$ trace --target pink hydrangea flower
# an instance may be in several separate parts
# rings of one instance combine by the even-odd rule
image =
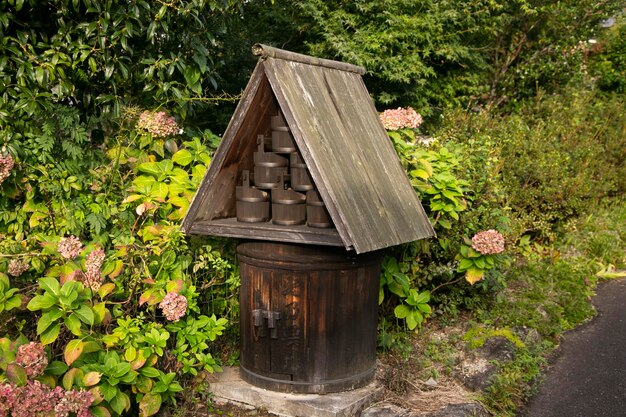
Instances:
[[[163,312],[167,320],[175,322],[185,315],[187,307],[187,300],[184,296],[179,294],[175,292],[169,292],[163,299],[159,305]]]
[[[4,417],[8,416],[15,417],[52,416],[59,417],[68,417],[71,413],[75,413],[77,417],[93,417],[88,408],[93,402],[94,398],[91,393],[83,391],[66,391],[60,386],[52,388],[36,380],[34,381],[29,381],[25,386],[19,387],[7,384],[0,385],[0,417]]]
[[[159,112],[143,111],[140,116],[136,127],[140,130],[144,130],[156,137],[164,137],[176,135],[182,133],[182,131],[177,124],[175,119],[162,111]]]
[[[13,157],[9,154],[5,155],[7,156],[0,156],[0,184],[9,177],[10,173],[12,170],[14,166],[14,162]]]
[[[82,245],[79,239],[75,236],[71,236],[67,238],[61,238],[57,250],[64,258],[69,259],[75,259],[80,253],[82,249]]]
[[[498,254],[503,252],[505,248],[504,247],[505,244],[503,236],[496,230],[490,229],[491,230],[482,231],[475,234],[472,238],[472,248],[478,252],[484,255]]]
[[[86,272],[83,278],[86,286],[90,288],[94,291],[98,290],[102,284],[103,278],[100,272],[100,269],[103,263],[106,256],[103,249],[99,248],[87,255],[86,262]]]
[[[21,275],[29,269],[29,265],[21,260],[19,259],[12,259],[9,264],[7,271],[9,274],[15,277],[19,277]]]
[[[404,108],[400,108],[386,110],[379,115],[381,121],[385,129],[391,131],[406,128],[417,128],[422,124],[423,120],[420,114],[419,114],[411,107]]]
[[[63,388],[58,386],[52,389],[39,381],[29,381],[26,386],[20,387],[13,387],[12,391],[9,395],[8,400],[11,412],[11,417],[26,417],[50,415],[54,415],[54,407],[63,396]]]
[[[76,413],[78,417],[85,417],[92,416],[88,409],[95,399],[92,393],[83,390],[79,391],[71,390],[70,391],[66,391],[63,397],[56,405],[54,409],[55,411],[55,417],[68,417],[72,413]]]
[[[34,342],[30,342],[30,343],[20,346],[16,356],[15,362],[24,368],[28,377],[33,378],[42,375],[48,364],[48,359],[43,347],[41,344]]]

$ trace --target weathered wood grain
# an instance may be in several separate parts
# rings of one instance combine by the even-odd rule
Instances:
[[[343,63],[310,57],[261,45],[256,48],[261,57],[229,125],[220,146],[183,222],[183,230],[187,233],[195,233],[290,242],[341,246],[362,253],[433,236],[434,231],[402,167],[361,78],[362,68]],[[271,130],[271,118],[281,108],[287,124],[335,227],[331,235],[318,233],[314,228],[288,229],[269,223],[241,225],[227,220],[235,217],[235,187],[243,170],[252,170],[257,134],[268,135]]]
[[[373,379],[376,362],[376,333],[380,267],[380,253],[358,255],[347,251],[303,245],[291,245],[266,242],[247,242],[237,247],[242,277],[241,298],[241,324],[242,340],[241,372],[244,379],[256,385],[273,390],[306,393],[327,393],[351,389],[365,384]],[[260,308],[279,314],[273,338],[267,320],[261,323],[262,329],[255,327],[248,317]],[[263,294],[262,300],[253,299],[252,294]]]
[[[354,246],[358,254],[432,236],[434,232],[421,205],[400,164],[390,141],[379,120],[378,115],[359,75],[355,73],[279,59],[267,58],[266,73],[297,144],[342,239]]]
[[[182,228],[185,233],[190,233],[194,223],[199,221],[235,217],[235,188],[244,170],[253,171],[253,154],[256,148],[256,140],[257,134],[268,134],[270,130],[270,117],[278,111],[275,99],[263,70],[264,62],[259,62],[252,76],[229,124],[224,134],[223,139],[215,154],[213,159],[182,223]]]
[[[291,61],[298,62],[310,65],[332,68],[344,71],[353,72],[363,76],[366,72],[366,69],[362,67],[343,62],[319,58],[305,55],[272,47],[264,44],[255,44],[252,48],[252,52],[253,54],[261,57],[262,59],[273,58]]]
[[[343,242],[335,229],[329,229],[313,228],[302,225],[289,226],[277,225],[269,223],[247,223],[237,222],[235,218],[200,221],[193,223],[190,228],[189,233],[196,234],[221,236],[260,240],[266,240],[283,242],[302,243],[307,243],[328,246],[344,246]]]

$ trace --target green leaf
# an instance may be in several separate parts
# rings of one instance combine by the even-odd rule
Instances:
[[[95,323],[94,322],[95,317],[93,311],[90,307],[86,305],[82,305],[79,309],[74,311],[74,312],[81,321],[86,324],[91,326]]]
[[[139,373],[144,376],[147,377],[151,378],[155,378],[159,376],[159,372],[156,368],[152,367],[144,367],[139,370]]]
[[[48,293],[44,293],[43,295],[38,295],[32,298],[28,303],[27,308],[31,311],[36,311],[50,308],[56,304],[57,299]]]
[[[102,323],[102,322],[106,316],[107,308],[106,309],[106,305],[103,301],[103,303],[99,303],[94,305],[93,308],[94,315],[95,315],[94,319],[94,323],[98,324]]]
[[[407,316],[406,321],[408,326],[410,330],[413,330],[419,326],[423,321],[423,317],[419,311],[415,310],[414,310]]]
[[[100,344],[93,340],[86,340],[84,344],[84,353],[89,353],[101,351],[102,349]]]
[[[137,170],[140,172],[146,173],[151,175],[158,176],[160,172],[159,166],[158,166],[156,162],[146,162],[137,166]]]
[[[60,330],[60,325],[61,324],[57,323],[55,325],[51,326],[45,331],[40,335],[40,340],[42,344],[44,346],[49,344],[55,341],[58,337]]]
[[[29,226],[31,229],[36,227],[37,226],[41,223],[41,220],[49,218],[49,214],[43,212],[37,211],[30,216],[29,221]]]
[[[161,406],[162,402],[161,395],[158,394],[148,393],[142,399],[139,404],[140,416],[145,417],[151,416],[157,413]]]
[[[38,335],[44,332],[51,325],[64,315],[64,312],[58,308],[54,308],[45,313],[44,313],[38,321],[37,326],[37,333]]]
[[[116,378],[120,378],[122,377],[131,371],[131,367],[130,363],[125,362],[121,362],[117,364],[116,365],[113,374]]]
[[[472,259],[463,258],[460,263],[458,269],[459,272],[464,271],[474,266],[474,263]]]
[[[43,290],[52,294],[57,297],[60,295],[60,285],[59,281],[55,278],[48,277],[44,277],[39,279],[39,285]]]
[[[118,390],[116,395],[112,399],[108,401],[111,407],[116,413],[121,414],[130,406],[130,399],[123,392]]]
[[[424,291],[424,292],[419,293],[415,299],[416,306],[417,305],[424,304],[429,302],[430,300],[430,294],[428,291]]]
[[[0,294],[4,292],[9,288],[10,288],[10,283],[9,279],[7,275],[1,272],[0,273]]]
[[[119,391],[120,390],[116,387],[106,382],[100,385],[99,386],[100,390],[106,401],[109,402],[115,397]]]
[[[402,273],[398,272],[397,272],[392,275],[396,282],[401,285],[401,286],[405,292],[408,292],[410,286],[410,282],[408,276]]]
[[[152,187],[156,183],[156,179],[153,177],[141,175],[133,180],[133,186],[136,192],[147,195]],[[155,165],[154,164],[156,170],[156,163]]]
[[[64,375],[62,381],[63,386],[66,390],[70,390],[74,386],[76,382],[81,382],[84,374],[82,370],[78,368],[70,368]]]
[[[95,407],[90,407],[90,411],[93,415],[95,417],[111,417],[110,413],[107,409],[102,406],[97,406]]]
[[[135,360],[137,356],[137,351],[135,347],[131,346],[129,346],[126,350],[124,354],[124,359],[129,362],[131,362]]]
[[[192,153],[185,149],[182,149],[175,153],[171,158],[173,162],[177,164],[182,166],[186,166],[190,164],[193,160]]]
[[[451,229],[452,225],[451,222],[446,219],[441,218],[438,220],[438,224],[445,229]]]
[[[200,71],[198,71],[195,67],[191,66],[189,66],[185,69],[184,73],[185,79],[188,85],[191,86],[195,85],[199,80],[201,75]]]
[[[150,192],[150,196],[156,199],[161,201],[165,201],[165,199],[167,196],[169,192],[169,188],[167,184],[162,182],[159,182],[153,186]]]
[[[430,306],[429,305],[424,303],[425,304],[420,304],[417,306],[418,310],[419,310],[427,315],[428,315],[432,314],[432,310]]]
[[[72,313],[71,315],[65,318],[64,322],[65,326],[69,329],[72,334],[76,336],[82,336],[81,323],[81,322],[78,317],[75,313]]]
[[[8,299],[5,303],[4,307],[6,311],[9,311],[16,308],[20,307],[22,304],[23,298],[21,297],[23,296],[18,294]]]
[[[405,318],[410,314],[411,310],[407,305],[402,304],[397,306],[394,310],[394,313],[397,318]]]
[[[76,339],[70,341],[66,346],[64,353],[65,362],[68,366],[72,364],[75,360],[77,360],[83,352],[84,344],[81,340]]]
[[[430,176],[428,172],[422,169],[415,169],[417,170],[412,170],[410,173],[411,176],[422,179],[427,180]]]
[[[59,376],[64,374],[69,368],[64,362],[60,361],[52,361],[48,366],[46,369],[46,373],[56,376]]]

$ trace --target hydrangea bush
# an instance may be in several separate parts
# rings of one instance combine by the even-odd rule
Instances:
[[[459,285],[463,279],[472,285],[484,277],[485,272],[496,267],[504,250],[504,237],[495,230],[491,229],[476,233],[471,240],[465,234],[471,226],[464,224],[463,216],[467,213],[475,194],[471,183],[464,179],[461,158],[457,151],[441,146],[434,138],[424,141],[418,129],[422,122],[421,116],[409,107],[386,110],[380,114],[380,120],[387,131],[410,181],[421,201],[437,234],[434,244],[428,240],[413,243],[389,250],[384,260],[381,284],[380,303],[387,301],[392,304],[395,317],[405,320],[409,329],[416,330],[433,311],[429,305],[432,301],[431,295],[454,284]]]
[[[55,160],[55,148],[33,151],[11,145],[0,153],[0,206],[4,209],[0,221],[0,318],[3,322],[0,337],[0,416],[107,417],[121,415],[152,416],[165,405],[192,399],[194,388],[210,373],[220,371],[218,337],[230,328],[226,316],[236,321],[236,290],[240,280],[230,257],[230,241],[211,241],[220,251],[208,245],[209,241],[184,237],[179,224],[210,162],[210,149],[205,144],[220,141],[209,132],[185,132],[168,112],[127,108],[114,133],[103,144],[83,147],[88,156]],[[42,164],[40,160],[51,160],[56,164]]]

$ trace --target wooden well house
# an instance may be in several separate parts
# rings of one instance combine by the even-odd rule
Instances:
[[[366,69],[354,65],[302,55],[262,45],[255,45],[252,50],[260,58],[209,168],[183,222],[185,233],[233,237],[244,239],[237,249],[241,275],[240,305],[241,347],[240,371],[243,379],[255,385],[274,390],[305,393],[325,393],[347,390],[367,384],[374,378],[380,263],[380,249],[432,236],[434,232],[415,193],[404,172],[361,77]]]

